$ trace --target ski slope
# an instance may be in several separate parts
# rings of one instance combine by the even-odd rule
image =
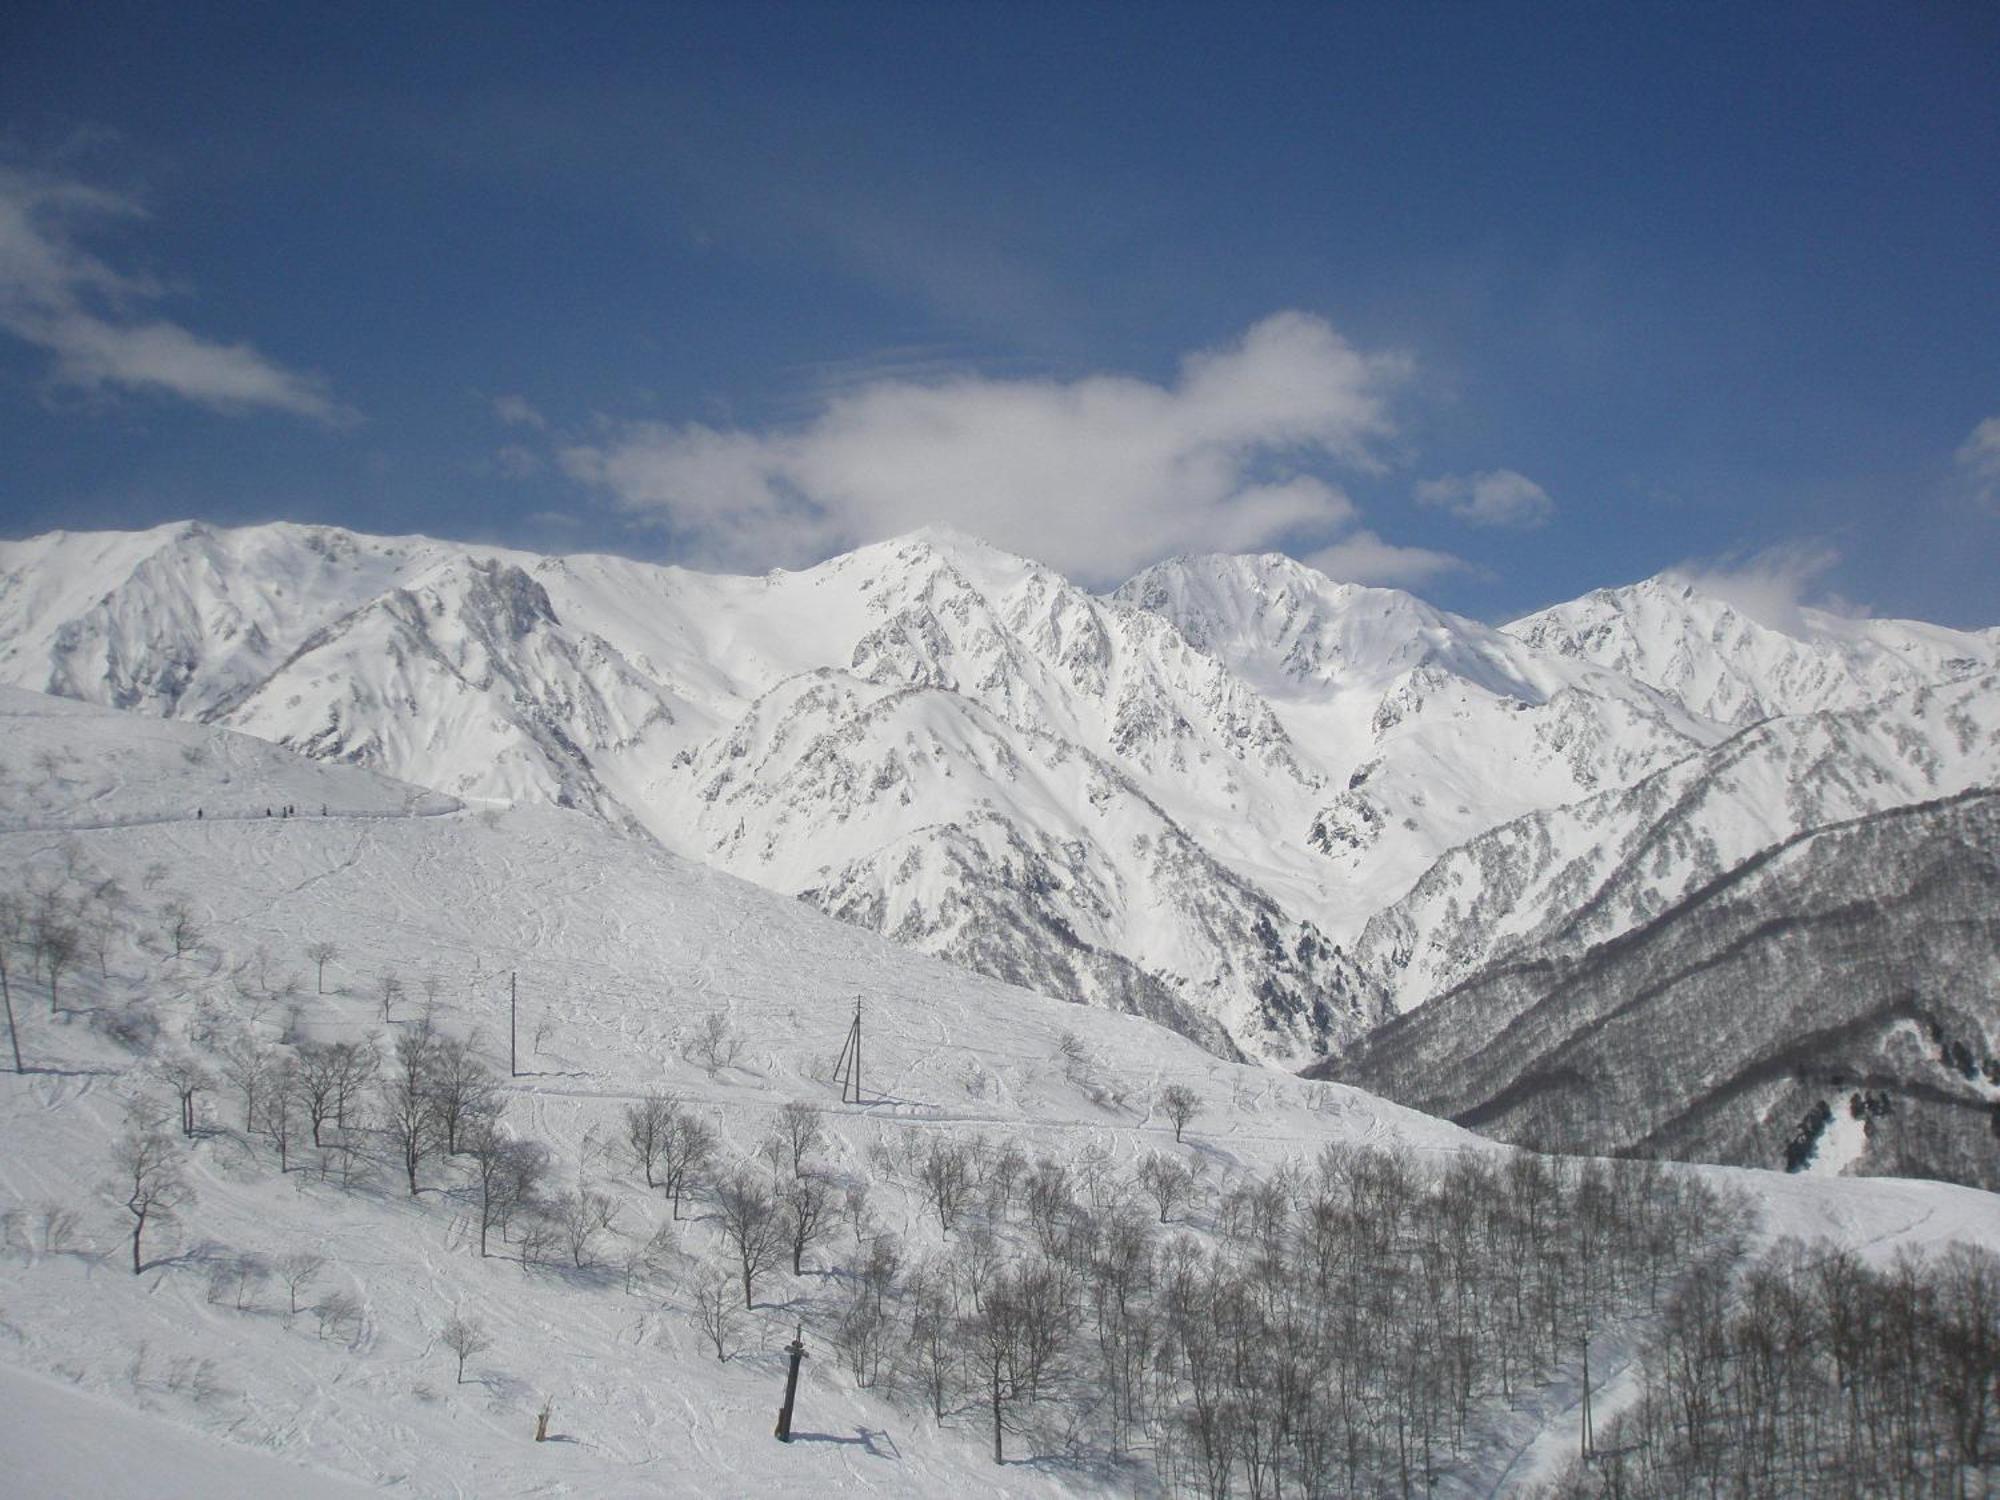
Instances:
[[[1014,1439],[1021,1461],[994,1468],[978,1417],[943,1423],[857,1387],[826,1334],[858,1243],[885,1234],[919,1251],[942,1244],[934,1218],[883,1164],[936,1133],[1007,1138],[1085,1169],[1119,1171],[1174,1140],[1153,1106],[1164,1084],[1185,1083],[1202,1102],[1183,1149],[1215,1182],[1312,1158],[1329,1141],[1400,1142],[1425,1155],[1501,1148],[1353,1089],[1221,1060],[1151,1022],[1048,999],[946,966],[581,815],[552,808],[467,810],[354,768],[307,763],[225,733],[9,694],[0,867],[39,880],[78,870],[115,877],[132,899],[100,968],[93,952],[63,978],[64,1014],[52,1017],[38,985],[16,981],[28,1075],[0,1074],[0,1210],[16,1211],[0,1261],[0,1396],[0,1460],[37,1486],[124,1500],[167,1494],[214,1453],[214,1493],[344,1494],[344,1481],[410,1495],[1048,1495],[1145,1492],[1144,1473],[1073,1462],[1051,1434]],[[280,1175],[268,1145],[244,1136],[235,1099],[206,1093],[187,1160],[199,1197],[174,1232],[149,1238],[146,1274],[130,1274],[122,1209],[104,1191],[110,1145],[131,1102],[151,1091],[142,1059],[94,1029],[90,1018],[136,1004],[161,1019],[165,1046],[220,1023],[330,1040],[410,1026],[432,988],[438,1025],[460,1035],[478,1028],[504,1076],[510,974],[518,984],[520,1076],[504,1080],[511,1126],[554,1150],[553,1188],[580,1185],[616,1198],[619,1216],[594,1265],[559,1269],[479,1256],[451,1171],[414,1202],[390,1170],[347,1191],[309,1169]],[[675,1089],[713,1121],[728,1157],[750,1156],[784,1102],[808,1099],[829,1112],[824,1165],[844,1180],[872,1179],[866,1219],[808,1253],[805,1276],[770,1275],[730,1360],[718,1362],[689,1322],[688,1286],[717,1233],[699,1214],[673,1233],[666,1276],[628,1279],[628,1263],[667,1218],[614,1149],[621,1107],[653,1088]],[[1765,1234],[1827,1234],[1876,1256],[1956,1237],[2000,1245],[2000,1198],[1941,1185],[1716,1171],[1763,1203]],[[207,1268],[244,1252],[273,1256],[307,1247],[332,1262],[315,1292],[350,1291],[362,1310],[352,1328],[325,1333],[266,1283],[243,1308],[207,1297]],[[1558,1399],[1493,1437],[1490,1480],[1525,1486],[1569,1417]],[[859,996],[864,1002],[866,1103],[844,1107],[826,1077]],[[792,1445],[770,1440],[787,1341],[802,1324],[808,1351]],[[481,1318],[494,1339],[457,1384],[438,1332],[458,1310]],[[178,961],[160,946],[154,908],[175,897],[193,906],[205,943]],[[693,1034],[716,1015],[743,1041],[739,1057],[713,1072],[686,1054]],[[68,1248],[43,1245],[37,1217],[47,1203],[80,1215]],[[220,808],[222,766],[251,816],[194,818],[191,805]],[[324,938],[340,947],[319,997],[303,949]],[[384,1027],[376,984],[393,970],[408,991]],[[259,997],[299,973],[299,1012]],[[311,817],[261,817],[265,798],[311,805]],[[535,1411],[552,1397],[554,1442],[531,1441]]]

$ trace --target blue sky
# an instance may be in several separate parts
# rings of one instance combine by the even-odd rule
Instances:
[[[0,530],[288,518],[740,567],[791,565],[932,519],[984,534],[1100,584],[1171,551],[1273,547],[1491,619],[1691,560],[1857,607],[1966,625],[2000,623],[2000,10],[1958,5],[657,5],[588,7],[9,5],[0,34]]]

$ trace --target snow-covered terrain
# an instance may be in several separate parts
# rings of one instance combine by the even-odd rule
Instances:
[[[1147,1492],[1146,1468],[1079,1465],[1049,1432],[1016,1437],[1026,1461],[995,1469],[978,1415],[945,1420],[857,1384],[827,1333],[872,1238],[919,1250],[942,1237],[900,1162],[940,1139],[1009,1138],[1104,1182],[1152,1152],[1179,1153],[1216,1185],[1310,1160],[1327,1143],[1399,1142],[1428,1160],[1504,1149],[1353,1089],[1224,1061],[1149,1021],[1052,1000],[943,965],[572,810],[463,807],[349,766],[307,763],[211,727],[164,722],[7,694],[0,850],[12,889],[88,891],[89,940],[64,974],[58,1005],[20,960],[10,970],[28,1073],[1,1072],[0,1447],[12,1478],[52,1475],[112,1500],[188,1492],[342,1494],[341,1479],[418,1495],[1002,1494]],[[604,1194],[617,1214],[582,1267],[480,1257],[463,1162],[432,1162],[414,1199],[390,1170],[342,1187],[342,1168],[300,1142],[288,1173],[224,1084],[202,1091],[184,1158],[196,1196],[171,1229],[149,1229],[144,1275],[131,1274],[122,1194],[108,1188],[111,1145],[136,1100],[172,1111],[151,1062],[241,1035],[306,1042],[411,1034],[424,1010],[449,1035],[483,1033],[512,1129],[552,1148],[553,1188]],[[793,1275],[780,1268],[720,1362],[689,1321],[696,1267],[720,1240],[706,1206],[677,1228],[616,1146],[622,1108],[655,1087],[675,1090],[719,1133],[725,1157],[750,1157],[787,1101],[825,1107],[827,1173],[874,1187]],[[2000,1245],[2000,1198],[1945,1185],[1717,1172],[1761,1207],[1760,1236],[1825,1235],[1874,1259],[1956,1238]],[[1524,1493],[1575,1442],[1572,1400],[1520,1402],[1447,1493]],[[858,995],[865,1002],[867,1103],[843,1106],[827,1076]],[[295,1315],[282,1284],[237,1275],[242,1259],[301,1250],[329,1261]],[[793,1444],[770,1441],[786,1342],[803,1322],[808,1348]],[[476,1315],[493,1339],[458,1379],[439,1335],[454,1312]],[[1168,1083],[1192,1089],[1197,1109],[1183,1146],[1158,1109]],[[508,975],[518,977],[520,1076],[505,1077]],[[163,912],[185,905],[196,940],[175,958]],[[532,1442],[535,1413],[553,1397],[552,1443]],[[305,949],[331,942],[323,996]],[[741,1043],[734,1056],[702,1055],[706,1033]],[[319,1316],[330,1292],[352,1298],[352,1312]],[[1623,1368],[1609,1332],[1598,1369]]]
[[[1463,844],[1436,862],[1405,896],[1371,918],[1355,954],[1401,1012],[1413,1009],[1490,964],[1514,956],[1548,959],[1574,955],[1656,918],[1696,888],[1800,833],[1973,788],[2000,786],[2000,676],[1986,674],[1908,693],[1857,710],[1804,714],[1761,722],[1704,754],[1688,757],[1631,785],[1511,821]]]
[[[1785,607],[1775,619],[1760,619],[1684,577],[1671,572],[1630,586],[1599,590],[1519,619],[1506,632],[1539,649],[1610,668],[1673,696],[1692,712],[1720,722],[1742,725],[1778,715],[1857,708],[1915,688],[2000,668],[2000,627],[1964,632],[1919,622],[1844,615],[1809,607]]]
[[[1669,793],[1703,802],[1694,830],[1648,844],[1649,870],[1677,890],[1801,827],[1992,777],[1991,749],[1956,750],[1920,689],[1953,683],[1982,727],[1996,636],[1804,612],[1798,637],[1759,624],[1670,578],[1596,594],[1497,631],[1395,591],[1339,584],[1284,556],[1180,558],[1151,567],[1106,598],[1085,593],[1048,568],[947,531],[926,530],[797,571],[733,578],[598,556],[558,557],[286,524],[229,530],[191,524],[138,533],[56,534],[0,545],[0,681],[137,711],[239,729],[321,760],[367,766],[455,799],[564,806],[988,976],[1165,1022],[1218,1054],[1296,1064],[1344,1046],[1523,936],[1565,919],[1589,892],[1574,865],[1641,842]],[[1747,718],[1826,707],[1876,715],[1847,742],[1755,755],[1730,735]],[[1717,766],[1762,758],[1764,782],[1706,776]],[[1491,855],[1536,829],[1533,855]],[[1493,874],[1480,893],[1465,887],[1468,861]]]
[[[1828,1168],[1936,1177],[2000,1189],[1994,1158],[2000,1061],[2000,793],[1983,788],[1829,824],[1821,823],[1731,867],[1649,917],[1609,894],[1631,927],[1609,941],[1530,943],[1379,1031],[1331,1066],[1343,1077],[1509,1140],[1550,1150],[1588,1149],[1771,1166],[1816,1164],[1825,1139]]]

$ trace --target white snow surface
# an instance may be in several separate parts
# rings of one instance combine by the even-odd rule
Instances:
[[[9,694],[0,796],[0,859],[40,879],[83,867],[118,878],[138,906],[100,974],[94,954],[64,980],[65,1014],[51,1017],[38,986],[16,982],[30,1074],[0,1074],[0,1208],[23,1211],[0,1261],[0,1458],[9,1476],[56,1476],[34,1490],[128,1500],[187,1492],[335,1494],[338,1479],[419,1496],[1130,1493],[1129,1476],[1078,1471],[1048,1457],[994,1469],[982,1422],[934,1423],[856,1387],[824,1336],[832,1287],[823,1275],[769,1277],[736,1356],[719,1364],[687,1323],[686,1282],[628,1291],[617,1265],[665,1216],[609,1149],[621,1106],[653,1087],[674,1088],[710,1115],[732,1154],[748,1154],[784,1101],[807,1098],[829,1109],[831,1170],[860,1175],[872,1150],[936,1132],[1011,1134],[1032,1151],[1118,1165],[1173,1142],[1151,1102],[1169,1080],[1195,1088],[1203,1104],[1185,1148],[1220,1176],[1310,1159],[1327,1141],[1400,1141],[1423,1153],[1505,1149],[1352,1089],[1222,1061],[1151,1023],[1016,990],[950,968],[572,811],[461,809],[351,768],[306,765],[224,733]],[[439,1186],[413,1202],[389,1179],[346,1192],[305,1169],[280,1177],[266,1145],[243,1138],[235,1100],[210,1093],[187,1161],[200,1198],[130,1274],[123,1213],[101,1185],[126,1105],[151,1089],[139,1060],[90,1026],[91,1015],[139,998],[176,1038],[222,1017],[274,1033],[288,1018],[247,998],[287,968],[304,976],[301,1032],[328,1039],[380,1029],[371,990],[393,968],[410,983],[404,1026],[433,975],[444,1028],[504,1037],[506,974],[519,974],[523,1075],[508,1084],[509,1121],[554,1149],[557,1179],[613,1194],[622,1212],[599,1269],[564,1274],[478,1256],[460,1200]],[[1764,1234],[1826,1234],[1873,1257],[1960,1237],[2000,1245],[2000,1197],[1934,1184],[1698,1169],[1741,1187],[1764,1208]],[[204,1267],[228,1255],[302,1249],[332,1261],[316,1291],[349,1290],[364,1309],[354,1332],[322,1338],[266,1284],[243,1310],[204,1296]],[[1496,1435],[1479,1493],[1514,1491],[1561,1449],[1573,1419],[1557,1400]],[[841,1107],[825,1078],[858,994],[866,999],[868,1105]],[[681,1054],[691,1028],[717,1013],[747,1041],[739,1062],[712,1077]],[[190,900],[207,935],[198,953],[173,961],[149,935],[153,903]],[[770,1426],[795,1320],[809,1347],[793,1445],[771,1442]],[[189,804],[224,807],[223,771],[256,802],[295,786],[311,817],[193,816]],[[924,1208],[881,1180],[869,1202],[880,1225],[918,1247],[938,1239]],[[458,1385],[437,1332],[460,1309],[479,1316],[495,1338]],[[70,1249],[43,1249],[33,1227],[48,1202],[78,1209],[82,1222]],[[326,998],[314,996],[306,943],[337,942]],[[198,1401],[175,1372],[212,1359],[215,1393]],[[556,1443],[532,1443],[533,1412],[552,1395]],[[698,1221],[680,1230],[683,1249],[705,1254],[714,1231]],[[1084,1061],[1062,1066],[1065,1032]]]
[[[1922,686],[2000,668],[2000,627],[1964,632],[1921,622],[1846,615],[1810,607],[1777,606],[1753,612],[1703,590],[1699,582],[1671,572],[1633,585],[1599,590],[1516,620],[1504,629],[1533,647],[1608,667],[1672,695],[1694,713],[1724,723],[1747,724],[1778,715],[1856,708]]]

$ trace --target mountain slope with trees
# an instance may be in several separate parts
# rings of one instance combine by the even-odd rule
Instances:
[[[1339,1077],[1498,1137],[1543,1149],[1636,1152],[1679,1159],[1931,1177],[2000,1189],[2000,791],[1978,789],[1801,833],[1731,868],[1648,921],[1593,947],[1506,958],[1375,1032],[1350,1055],[1313,1070],[1315,1076]]]

